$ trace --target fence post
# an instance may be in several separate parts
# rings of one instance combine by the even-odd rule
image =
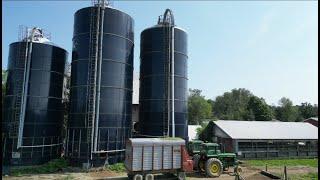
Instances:
[[[268,171],[267,168],[268,170],[267,165],[266,163],[265,169],[266,173]]]
[[[287,173],[287,169],[285,165],[284,167],[284,180],[288,180]]]

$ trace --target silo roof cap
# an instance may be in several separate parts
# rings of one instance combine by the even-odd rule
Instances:
[[[29,41],[41,43],[47,43],[51,41],[44,35],[44,34],[43,30],[41,28],[35,27],[33,28],[29,30],[28,29],[28,33],[27,37],[22,40],[23,41],[27,41],[27,40]]]

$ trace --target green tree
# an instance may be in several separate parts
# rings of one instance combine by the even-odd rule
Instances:
[[[298,107],[299,109],[299,111],[303,119],[306,119],[311,117],[315,117],[317,116],[317,112],[315,110],[314,105],[313,107],[310,103],[306,102],[304,103],[303,103]],[[316,108],[317,110],[317,107]]]
[[[67,132],[67,126],[70,108],[70,93],[71,73],[71,64],[67,63],[66,62],[65,69],[64,78],[63,89],[63,93],[62,98],[63,96],[62,102],[64,110],[64,115],[63,124],[62,135],[65,136]]]
[[[292,101],[288,98],[287,98],[284,97],[279,100],[279,106],[280,106],[277,110],[276,115],[277,113],[277,118],[282,121],[292,122],[295,121],[299,121],[299,110],[297,106],[293,106],[293,105]]]
[[[6,85],[4,84],[2,84],[2,106],[4,102],[5,93],[6,89]]]
[[[201,134],[208,124],[208,122],[206,123],[202,123],[201,126],[196,129],[196,133],[198,137],[200,133]]]
[[[316,104],[314,104],[313,109],[313,111],[315,115],[315,117],[318,117],[318,105]]]
[[[214,101],[212,99],[208,99],[207,101],[211,106],[211,116],[214,117],[215,117],[214,112]]]
[[[2,84],[5,84],[7,80],[7,74],[8,74],[7,70],[2,70]]]
[[[263,98],[259,98],[255,96],[251,96],[248,103],[248,109],[250,120],[261,121],[268,121],[272,120],[273,116],[273,113],[271,109],[266,103]]]
[[[7,74],[9,73],[5,70],[2,70],[2,104],[3,106],[5,94],[6,88]]]
[[[213,115],[220,119],[224,119],[243,120],[247,120],[248,116],[249,113],[247,109],[247,105],[249,100],[253,95],[250,91],[242,88],[238,88],[240,89],[232,89],[231,92],[226,92],[221,96],[216,97],[215,101],[212,102],[213,108]]]
[[[211,118],[211,104],[206,101],[205,97],[201,95],[201,90],[195,89],[189,89],[188,106],[188,116],[189,124],[201,124],[204,119],[208,119]]]

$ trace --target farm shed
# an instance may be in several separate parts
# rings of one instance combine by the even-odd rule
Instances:
[[[223,120],[216,121],[211,121],[201,134],[199,135],[199,139],[210,142],[215,142],[221,144],[226,151],[230,152],[234,152],[242,159],[263,159],[270,158],[293,157],[317,157],[318,151],[318,128],[308,123],[300,122],[287,122],[265,121],[245,121]]]

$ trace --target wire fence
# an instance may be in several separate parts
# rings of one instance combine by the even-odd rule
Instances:
[[[286,165],[278,167],[268,167],[267,163],[266,165],[264,171],[268,173],[277,177],[280,177],[278,178],[283,180],[300,179],[317,179],[316,177],[308,176],[310,172],[309,170],[305,172],[304,171],[303,167],[298,167],[299,170],[294,169],[291,168],[293,167],[287,167]],[[315,172],[315,174],[318,174],[318,172]],[[294,173],[292,173],[293,171],[294,170]],[[307,176],[309,177],[304,177]],[[290,173],[289,171],[290,169]]]

